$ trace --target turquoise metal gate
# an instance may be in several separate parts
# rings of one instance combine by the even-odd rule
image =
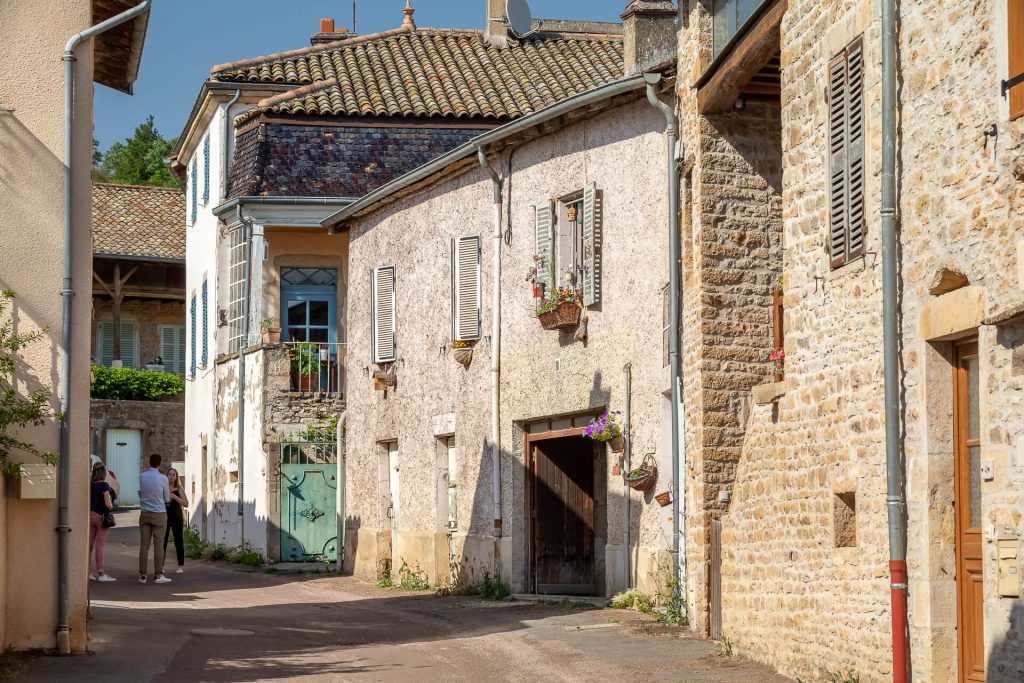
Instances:
[[[281,444],[281,560],[294,562],[313,561],[335,561],[337,557],[337,472],[337,447],[335,443],[321,442],[290,442]]]

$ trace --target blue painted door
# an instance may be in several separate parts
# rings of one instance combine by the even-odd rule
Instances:
[[[281,470],[281,560],[295,562],[337,560],[337,465],[336,450],[332,444],[287,444],[283,446]]]

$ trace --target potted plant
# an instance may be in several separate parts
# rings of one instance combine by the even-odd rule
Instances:
[[[654,461],[653,453],[648,453],[644,458],[640,466],[629,471],[624,478],[627,485],[631,488],[638,491],[646,491],[652,488],[656,482],[657,478],[657,467]]]
[[[769,359],[773,364],[773,379],[780,382],[784,376],[784,365],[785,353],[782,348],[777,348],[769,354]]]
[[[579,323],[582,308],[578,291],[569,287],[555,288],[550,297],[542,298],[536,310],[536,314],[541,323],[543,330],[575,328]]]
[[[621,412],[606,412],[601,415],[592,419],[589,425],[584,431],[584,435],[594,441],[608,443],[613,452],[620,453],[624,451],[625,445],[625,440],[619,418]]]
[[[320,369],[320,358],[317,344],[305,342],[298,344],[293,348],[291,364],[293,384],[298,391],[308,392],[317,391]]]
[[[266,344],[280,344],[281,328],[276,325],[276,320],[273,318],[265,318],[261,323],[262,342]]]
[[[451,342],[451,346],[455,360],[462,365],[468,367],[472,360],[473,354],[473,350],[467,341],[456,340]]]

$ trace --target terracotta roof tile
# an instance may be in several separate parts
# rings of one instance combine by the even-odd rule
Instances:
[[[216,66],[212,71],[214,80],[295,84],[296,89],[267,99],[239,118],[239,124],[265,111],[280,114],[327,116],[406,116],[508,120],[527,115],[561,100],[623,77],[622,39],[618,36],[594,34],[544,34],[537,38],[511,42],[506,49],[488,44],[480,30],[418,28],[394,30],[314,47]]]
[[[92,221],[94,253],[178,259],[185,259],[185,202],[183,194],[176,188],[171,188],[95,183],[93,187]]]

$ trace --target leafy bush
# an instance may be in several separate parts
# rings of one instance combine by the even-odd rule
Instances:
[[[200,559],[206,542],[202,539],[196,526],[192,525],[184,529],[183,537],[184,551],[187,557],[193,559]]]
[[[416,569],[410,568],[404,560],[399,570],[399,588],[412,591],[422,591],[429,590],[430,586],[425,575],[417,565]]]
[[[92,370],[91,399],[153,401],[173,397],[184,391],[184,381],[174,373],[143,371],[127,368],[111,368],[93,365]]]
[[[612,609],[623,609],[628,610],[632,609],[644,613],[652,613],[654,601],[652,597],[644,593],[637,589],[630,590],[621,592],[613,597],[607,606]]]
[[[499,577],[490,575],[485,569],[482,581],[478,584],[466,586],[460,591],[462,595],[478,596],[484,599],[491,600],[503,600],[511,594],[510,588],[501,581]]]
[[[252,567],[258,567],[264,565],[264,558],[261,552],[255,550],[246,542],[239,546],[231,549],[227,551],[225,559],[229,562]]]

